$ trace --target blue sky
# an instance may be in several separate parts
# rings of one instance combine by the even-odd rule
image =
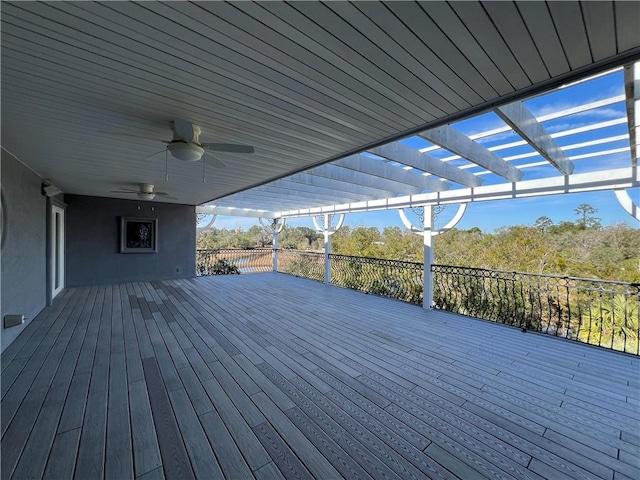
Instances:
[[[472,203],[456,228],[465,229],[476,227],[488,232],[507,225],[532,225],[539,216],[547,216],[555,222],[576,220],[575,208],[584,202],[598,209],[596,216],[600,218],[604,227],[624,222],[634,227],[640,227],[639,223],[623,210],[612,191],[602,191],[576,194]],[[626,167],[630,165],[629,140],[621,137],[628,133],[626,118],[625,101],[619,101],[586,111],[543,122],[544,127],[552,134],[605,122],[611,124],[594,131],[588,131],[559,137],[555,140],[573,160],[576,173]],[[624,95],[623,71],[619,70],[542,95],[523,101],[528,109],[538,118],[546,114]],[[516,166],[523,167],[524,181],[558,175],[558,171],[550,165],[534,165],[543,159],[527,144],[514,146],[495,152]],[[346,215],[345,226],[374,226],[381,229],[387,226],[403,226],[396,211],[381,211]],[[496,113],[490,112],[452,124],[454,128],[468,135],[507,126]],[[462,159],[447,160],[455,166],[472,166],[467,171],[480,174],[485,186],[505,181],[493,173],[482,172],[482,168]],[[427,153],[441,159],[453,156],[451,152],[436,147],[418,136],[401,140],[414,148],[433,148]],[[259,223],[255,219],[236,217],[219,217],[214,224],[218,228],[248,228]],[[520,140],[518,136],[509,130],[504,132],[478,139],[486,148]],[[288,225],[313,227],[311,218],[291,219]],[[640,206],[640,188],[628,191],[636,204]],[[449,207],[439,218],[444,219],[454,211],[455,207]],[[590,145],[593,140],[609,138],[606,143]],[[593,155],[604,150],[611,153]],[[464,188],[458,184],[451,188]]]

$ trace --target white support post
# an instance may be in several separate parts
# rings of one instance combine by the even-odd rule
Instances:
[[[423,224],[423,239],[424,261],[423,267],[424,271],[423,288],[423,309],[431,309],[433,304],[433,274],[431,270],[431,267],[433,263],[433,237],[432,233],[433,223],[433,207],[429,205],[424,207]]]
[[[331,218],[329,214],[324,214],[324,262],[325,270],[324,283],[330,286],[331,282],[331,261],[330,257],[331,249]]]
[[[272,268],[272,272],[277,272],[278,262],[278,247],[279,233],[281,233],[286,223],[286,219],[277,218],[271,219],[264,219],[261,217],[259,221],[265,231],[272,234],[273,238]]]
[[[324,264],[325,270],[324,283],[328,285],[331,284],[331,261],[330,257],[331,251],[331,236],[339,230],[343,224],[345,216],[344,214],[340,214],[337,218],[338,218],[336,225],[332,228],[332,222],[334,219],[334,214],[324,214],[322,217],[322,223],[321,225],[318,216],[311,217],[316,231],[323,234],[324,242]]]
[[[278,248],[279,232],[278,232],[274,230],[273,233],[273,254],[272,259],[273,263],[272,266],[272,270],[273,272],[277,272],[278,266]]]

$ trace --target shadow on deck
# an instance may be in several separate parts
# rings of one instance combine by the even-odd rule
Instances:
[[[2,356],[2,478],[196,478],[465,478],[601,478],[613,480],[640,477],[640,358],[437,311],[427,312],[415,306],[279,274],[267,273],[259,275],[204,277],[186,281],[147,282],[69,289],[31,323]]]

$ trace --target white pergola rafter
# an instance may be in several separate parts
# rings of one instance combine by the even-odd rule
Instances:
[[[522,179],[523,173],[497,155],[452,127],[446,125],[441,127],[428,130],[420,134],[421,137],[435,144],[493,172],[511,182],[516,182]]]
[[[291,177],[286,177],[287,180],[297,183],[325,188],[335,189],[339,191],[346,191],[357,194],[379,196],[385,196],[389,197],[396,196],[399,192],[388,190],[383,190],[376,188],[369,187],[344,181],[337,180],[315,175],[309,172],[292,175]]]
[[[225,206],[235,206],[254,205],[259,204],[271,210],[283,209],[290,208],[297,205],[305,205],[309,208],[324,205],[331,201],[329,197],[317,195],[310,195],[301,196],[293,194],[287,195],[278,194],[278,195],[263,193],[244,193],[233,195],[232,200],[221,200],[218,205]],[[344,201],[349,202],[346,198]]]
[[[482,184],[482,180],[467,172],[462,171],[454,166],[446,163],[439,159],[403,144],[399,142],[393,142],[393,143],[374,148],[368,150],[369,152],[392,161],[438,176],[469,187],[478,186]]]
[[[567,156],[562,149],[550,135],[544,127],[526,107],[522,102],[515,102],[510,104],[499,107],[494,110],[503,120],[521,136],[550,163],[565,175],[570,175],[573,171],[574,167],[572,162]]]
[[[372,188],[378,188],[384,190],[389,190],[405,194],[414,194],[422,192],[425,188],[408,185],[399,181],[383,178],[375,175],[359,172],[339,166],[329,165],[323,165],[312,170],[312,174],[336,180],[347,182],[357,185],[361,185]]]
[[[544,122],[561,118],[616,104],[625,101],[625,95],[619,95],[569,108],[536,117],[539,122]],[[511,126],[503,126],[470,135],[468,136],[472,140],[477,140],[511,131]],[[421,152],[428,152],[437,150],[442,147],[434,145],[420,149]],[[564,134],[569,134],[570,130],[565,132],[557,132],[551,135],[555,138]],[[603,124],[609,122],[601,122]],[[590,128],[588,125],[586,128]]]
[[[336,190],[324,190],[316,187],[306,188],[302,185],[291,182],[282,181],[275,184],[262,186],[253,190],[253,193],[266,196],[275,199],[293,197],[298,198],[303,197],[315,199],[332,199],[342,201],[379,198],[375,196],[365,196],[352,194],[345,192],[340,192]]]
[[[550,133],[551,137],[555,139],[592,131],[608,128],[613,126],[625,124],[628,118],[624,116],[618,118],[579,127],[572,129]],[[595,140],[591,143],[585,142],[578,144],[565,145],[562,150],[566,151],[575,148],[579,148],[600,143],[605,143],[622,139],[623,137],[628,138],[628,134],[615,136]],[[526,139],[517,141],[490,146],[487,149],[493,152],[503,150],[520,146],[527,145]],[[444,162],[455,160],[462,158],[458,154],[440,159]],[[509,157],[503,157],[504,160],[509,161]],[[539,155],[536,151],[535,155]]]
[[[427,177],[412,171],[408,171],[404,169],[376,159],[362,155],[353,155],[337,161],[332,164],[339,166],[361,173],[399,182],[426,190],[439,191],[447,190],[451,185],[450,183],[441,181],[435,178]]]
[[[284,179],[265,185],[265,187],[283,189],[287,191],[299,192],[303,194],[308,193],[317,193],[323,195],[332,195],[338,197],[357,199],[370,199],[379,198],[379,191],[376,196],[372,193],[368,194],[351,192],[339,189],[334,186],[332,188],[308,185],[303,183],[295,182],[288,179]]]
[[[247,209],[214,205],[201,205],[196,207],[196,213],[216,215],[239,216],[257,218],[275,218],[276,214],[272,211],[264,210]]]

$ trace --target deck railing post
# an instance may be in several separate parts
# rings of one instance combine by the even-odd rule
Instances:
[[[278,233],[274,231],[273,234],[273,254],[272,259],[273,263],[272,266],[272,270],[273,272],[277,272],[278,268],[278,245],[279,235]]]
[[[331,250],[331,218],[328,214],[324,214],[324,232],[323,230],[324,237],[324,268],[325,272],[324,277],[324,283],[328,285],[331,284],[331,256],[330,258]]]
[[[428,309],[432,308],[433,304],[433,272],[430,270],[433,263],[433,237],[432,233],[433,223],[433,207],[429,205],[424,207],[423,220],[423,241],[424,261],[423,308]]]
[[[259,221],[265,232],[273,234],[273,245],[272,264],[272,268],[273,272],[277,272],[278,268],[278,239],[279,233],[281,233],[286,223],[286,219],[275,218],[273,219],[267,219],[259,218]]]
[[[331,236],[340,229],[344,221],[345,215],[341,214],[335,218],[333,214],[324,214],[322,217],[322,223],[320,223],[319,218],[321,216],[313,216],[312,219],[316,232],[323,234],[324,242],[324,284],[331,284],[332,279],[331,274]],[[331,226],[334,218],[338,219],[335,226]]]

